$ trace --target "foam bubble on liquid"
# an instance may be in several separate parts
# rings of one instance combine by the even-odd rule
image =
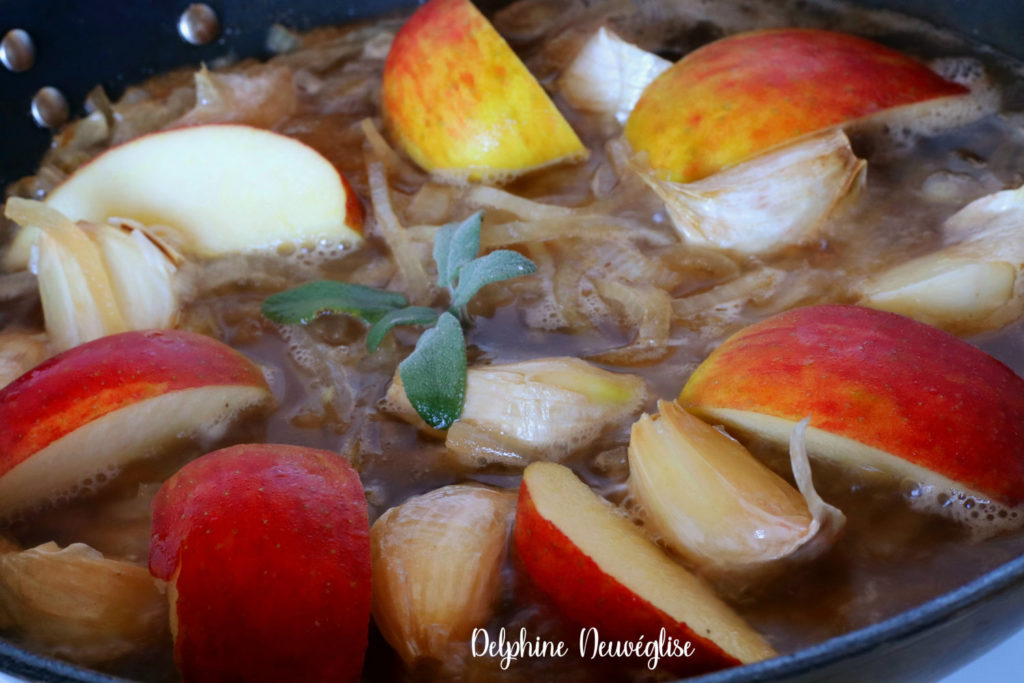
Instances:
[[[963,85],[969,89],[968,94],[938,98],[896,108],[874,116],[854,127],[880,132],[895,151],[909,150],[920,138],[937,134],[965,126],[998,111],[1000,104],[1000,95],[980,60],[968,57],[934,59],[929,65],[934,71],[947,80]]]
[[[1017,529],[1024,525],[1024,506],[1009,506],[968,491],[949,487],[914,483],[905,488],[905,496],[912,508],[921,512],[939,515],[957,522],[966,527],[975,539],[984,539],[1006,531]]]

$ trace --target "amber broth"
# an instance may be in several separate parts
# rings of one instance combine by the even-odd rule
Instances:
[[[469,470],[450,461],[442,444],[374,409],[398,359],[410,350],[416,335],[406,330],[380,360],[360,352],[363,330],[358,324],[338,319],[322,320],[289,342],[257,313],[259,302],[271,291],[308,278],[310,271],[266,268],[275,276],[239,281],[221,273],[217,284],[198,287],[208,295],[188,308],[185,326],[225,339],[265,366],[280,407],[264,422],[249,421],[222,441],[260,439],[336,450],[354,460],[366,488],[372,517],[411,496],[451,482],[471,480],[515,488],[519,475],[504,469]],[[867,190],[818,246],[788,251],[767,261],[739,260],[742,273],[768,266],[790,275],[763,296],[747,298],[740,306],[673,324],[669,354],[655,364],[608,368],[643,374],[654,398],[675,398],[693,368],[728,334],[773,312],[790,287],[811,286],[821,301],[846,302],[845,282],[876,267],[901,261],[933,247],[942,221],[972,199],[1024,182],[1024,142],[1018,114],[1003,111],[960,129],[896,147],[882,131],[855,133],[854,148],[869,161]],[[910,510],[903,499],[907,484],[816,462],[815,479],[823,498],[843,510],[849,521],[840,542],[816,561],[782,567],[759,580],[729,588],[728,600],[781,652],[790,652],[883,619],[961,585],[1024,551],[1024,532],[1010,532],[979,542],[952,521]],[[741,3],[713,11],[733,22],[724,27],[692,17],[708,4],[688,3],[674,15],[657,2],[639,3],[640,20],[623,14],[621,2],[558,5],[565,16],[546,33],[521,21],[527,9],[505,10],[496,20],[534,71],[550,82],[576,38],[608,11],[623,34],[674,58],[726,32],[755,25],[810,25],[858,31],[925,58],[965,54],[968,48],[939,33],[910,33],[918,25],[886,15],[842,11],[838,6],[770,3],[752,10]],[[148,533],[148,492],[181,463],[214,445],[186,442],[167,458],[134,467],[92,499],[45,512],[15,529],[21,543],[86,541],[108,554],[144,563]],[[531,292],[510,286],[479,304],[469,339],[474,360],[499,362],[554,355],[586,356],[629,343],[632,331],[607,324],[581,332],[538,329],[525,325]],[[439,677],[456,680],[652,678],[642,666],[581,663],[574,654],[563,660],[523,660],[500,672],[495,659],[465,659],[462,673],[428,667],[406,673],[377,632],[373,632],[364,679],[385,681]],[[303,92],[300,112],[275,127],[315,146],[342,169],[364,200],[369,195],[359,120],[378,116],[372,91],[339,110],[315,94]],[[505,187],[512,193],[551,203],[575,205],[592,201],[591,176],[606,159],[602,148],[609,131],[565,106],[561,107],[593,153],[586,165],[553,167]],[[553,613],[518,574],[512,557],[507,564],[501,605],[488,627],[568,642],[573,653],[578,630]],[[617,503],[625,496],[627,430],[618,430],[568,463],[588,482]],[[113,673],[151,680],[174,680],[169,642],[108,668]],[[345,416],[322,393],[337,377],[325,380],[314,365],[294,363],[296,344],[318,359],[347,359],[344,383],[351,391]],[[386,258],[386,250],[375,240],[368,251],[322,266],[328,276],[384,285],[388,274],[374,275],[372,257]],[[1024,374],[1024,324],[973,341]],[[618,213],[672,235],[655,201],[617,207]],[[930,199],[923,188],[928,178],[943,172],[957,174],[960,191],[948,201]],[[319,73],[326,83],[346,68],[378,75],[382,60],[341,59]],[[691,275],[671,293],[678,297],[712,290],[724,280]],[[753,451],[785,475],[785,455],[751,442]],[[1012,66],[979,51],[990,74],[1012,75]],[[398,183],[395,202],[407,202],[419,187]],[[554,2],[525,5],[550,20]],[[182,74],[153,89],[165,93],[190,77]],[[345,31],[320,30],[312,42],[327,41]],[[228,274],[253,267],[247,260]],[[812,303],[804,296],[788,305]],[[458,207],[450,219],[468,214]]]

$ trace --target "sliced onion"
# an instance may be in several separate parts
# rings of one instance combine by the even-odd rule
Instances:
[[[195,106],[181,117],[165,126],[169,128],[215,123],[240,123],[268,129],[297,110],[298,100],[293,82],[291,69],[284,67],[264,66],[239,73],[215,73],[208,71],[204,65],[195,75]]]
[[[603,298],[616,303],[625,316],[627,324],[637,330],[636,337],[629,345],[590,356],[593,361],[616,365],[632,365],[659,360],[669,353],[668,341],[672,315],[672,302],[667,292],[660,288],[648,285],[626,285],[614,280],[595,279],[594,282]]]
[[[421,305],[426,305],[433,299],[436,289],[427,274],[420,256],[405,230],[399,222],[393,208],[383,166],[380,162],[368,161],[367,170],[377,228],[391,251],[399,270],[404,292],[411,302]]]

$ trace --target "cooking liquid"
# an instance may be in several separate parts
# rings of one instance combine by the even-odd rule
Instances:
[[[854,149],[869,162],[866,189],[858,203],[836,221],[820,245],[787,251],[766,261],[739,261],[743,273],[770,266],[791,278],[765,295],[673,327],[670,353],[656,364],[613,368],[643,375],[651,388],[650,412],[657,398],[674,399],[696,365],[728,334],[773,312],[773,305],[807,275],[822,302],[848,302],[847,284],[864,273],[923,253],[937,244],[942,221],[974,198],[1024,182],[1022,114],[1003,109],[965,127],[921,139],[878,130],[852,134]],[[354,460],[367,491],[372,519],[410,496],[453,482],[476,481],[513,488],[519,483],[514,470],[471,470],[450,460],[441,442],[420,436],[414,428],[374,410],[399,358],[411,351],[415,331],[398,330],[399,343],[377,361],[362,352],[363,326],[341,318],[324,319],[288,338],[258,315],[258,304],[274,289],[258,278],[237,279],[262,261],[229,259],[219,276],[224,284],[198,283],[208,296],[189,305],[184,326],[223,338],[266,367],[280,407],[264,423],[250,422],[223,440],[262,439],[335,450]],[[963,584],[1024,551],[1024,532],[1009,532],[979,542],[954,522],[910,509],[904,499],[909,485],[872,472],[856,472],[816,461],[815,482],[824,499],[847,514],[846,531],[832,549],[813,562],[786,566],[746,585],[730,588],[726,599],[781,652],[789,652],[882,620]],[[724,34],[755,26],[802,25],[857,31],[921,57],[968,54],[968,49],[945,36],[888,14],[845,12],[841,5],[712,3],[639,3],[625,14],[624,3],[532,3],[504,10],[495,23],[545,83],[563,68],[570,49],[606,12],[622,35],[672,58]],[[507,561],[501,602],[488,626],[494,638],[499,629],[567,643],[570,654],[562,659],[520,660],[502,672],[494,658],[465,658],[455,669],[434,663],[407,672],[372,626],[364,680],[573,680],[668,679],[668,671],[648,672],[642,662],[582,661],[576,656],[579,628],[562,620],[518,572],[513,556]],[[184,442],[173,457],[136,466],[90,500],[47,511],[15,529],[21,543],[88,541],[104,552],[145,563],[149,506],[142,504],[130,521],[107,512],[141,494],[143,503],[157,482],[204,448]],[[337,89],[361,70],[378,80],[382,59],[353,57],[317,71],[319,90],[300,90],[300,111],[274,127],[310,144],[339,166],[366,203],[369,193],[359,120],[377,116],[374,86],[360,99]],[[633,331],[607,325],[577,333],[528,326],[530,294],[511,286],[481,304],[468,338],[472,360],[500,362],[555,355],[589,355],[629,343]],[[594,171],[607,161],[602,147],[610,135],[603,125],[558,103],[592,153],[589,162],[536,172],[505,187],[509,192],[549,203],[573,205],[591,202]],[[625,496],[627,429],[622,429],[567,462],[592,486],[618,503]],[[112,673],[154,681],[175,679],[168,642],[107,668]],[[1024,324],[971,340],[1024,374]],[[372,259],[388,257],[378,240],[364,252],[318,266],[328,277],[374,281]],[[648,200],[616,210],[668,236],[673,234],[657,202]],[[671,293],[676,297],[711,291],[725,279],[689,277]],[[755,441],[752,451],[788,478],[787,456]],[[978,51],[988,73],[1005,79],[1015,66]],[[419,188],[400,180],[392,192],[396,205],[406,205]],[[346,361],[341,375],[318,376],[316,363]],[[952,177],[955,195],[943,200],[927,189]],[[349,393],[348,403],[324,403],[324,389]],[[283,279],[296,284],[310,273],[285,269]],[[348,30],[321,29],[322,41]],[[380,33],[394,32],[397,21],[382,23]],[[469,214],[462,206],[445,221]]]

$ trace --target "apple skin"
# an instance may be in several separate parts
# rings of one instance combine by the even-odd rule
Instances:
[[[808,446],[812,454],[858,465],[875,466],[909,476],[901,460],[920,467],[1007,505],[1024,503],[1024,380],[1000,362],[952,335],[900,315],[854,306],[813,306],[784,312],[748,327],[731,336],[698,367],[681,392],[680,402],[707,421],[758,434],[763,415],[793,424],[809,415]],[[813,431],[824,432],[851,440],[853,450],[843,457],[814,448]],[[893,457],[868,463],[871,448]]]
[[[544,90],[495,29],[469,0],[432,0],[418,9],[397,33],[384,68],[381,97],[383,113],[389,129],[405,152],[426,171],[459,178],[506,178],[567,159],[585,158],[586,149]]]
[[[37,503],[29,489],[40,480],[53,490],[101,470],[105,464],[121,465],[128,459],[147,456],[148,433],[144,405],[180,395],[182,403],[194,403],[202,393],[213,398],[211,411],[237,400],[238,407],[271,402],[269,387],[260,368],[237,351],[212,338],[183,330],[131,331],[105,337],[70,349],[36,366],[0,391],[0,512]],[[108,431],[85,453],[77,452],[86,446],[75,437],[120,414],[137,417]],[[120,462],[108,463],[97,454],[105,448],[117,449],[122,435],[127,446]],[[184,419],[174,428],[175,432],[203,422],[209,414],[190,416],[186,407]],[[76,470],[80,463],[96,465],[92,471]],[[31,474],[30,481],[24,478],[31,469],[41,470]],[[168,420],[173,420],[170,414],[157,413]],[[128,431],[141,435],[136,441]],[[172,433],[159,438],[174,438]]]
[[[969,91],[963,86],[945,80],[919,62],[871,41],[845,34],[821,30],[787,28],[742,33],[711,43],[687,55],[653,82],[642,95],[627,122],[624,133],[635,150],[647,153],[650,165],[668,180],[691,183],[782,143],[828,127],[860,119],[891,108],[943,97],[963,95]]]
[[[532,581],[568,619],[585,627],[595,627],[603,640],[636,641],[642,634],[645,641],[657,640],[663,627],[669,643],[673,639],[694,644],[691,657],[665,657],[658,665],[684,675],[703,673],[773,656],[775,652],[726,606],[713,596],[705,585],[669,559],[608,503],[589,490],[568,468],[552,463],[536,462],[526,469],[519,493],[513,539],[519,561]],[[742,659],[727,652],[712,640],[701,636],[682,621],[673,617],[607,572],[553,520],[539,510],[532,488],[544,485],[544,480],[560,479],[566,495],[553,502],[554,506],[581,516],[591,528],[600,528],[609,543],[620,542],[619,554],[624,563],[644,567],[639,576],[645,580],[657,575],[683,605],[705,614],[718,613],[720,632],[727,632],[744,643],[745,654]],[[578,501],[595,498],[599,506],[589,502],[586,512]],[[628,545],[620,541],[623,536],[628,538]]]
[[[147,134],[113,147],[81,166],[47,196],[44,202],[74,221],[106,222],[110,217],[129,218],[150,226],[167,226],[170,230],[164,231],[183,252],[205,257],[278,248],[282,245],[327,240],[350,246],[362,244],[363,210],[356,193],[337,169],[314,149],[292,138],[266,130],[238,124],[207,124]],[[26,267],[37,229],[21,229],[4,258],[4,265],[9,271]]]
[[[246,444],[215,451],[189,463],[164,484],[155,497],[149,565],[152,575],[171,583],[170,592],[175,659],[185,681],[357,681],[367,646],[371,599],[370,543],[366,499],[358,476],[345,459],[334,453],[290,445]]]

